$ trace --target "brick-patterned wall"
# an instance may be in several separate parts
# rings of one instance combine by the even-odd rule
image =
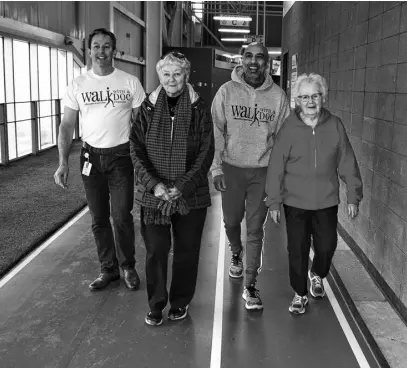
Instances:
[[[323,75],[329,84],[328,110],[341,118],[346,128],[361,169],[364,185],[364,198],[361,204],[360,213],[356,220],[350,221],[345,212],[346,197],[345,186],[341,185],[340,223],[354,240],[403,304],[407,307],[407,2],[296,2],[283,19],[283,53],[288,52],[289,64],[293,54],[298,53],[299,74],[313,72]],[[291,65],[289,65],[289,78],[291,74]]]

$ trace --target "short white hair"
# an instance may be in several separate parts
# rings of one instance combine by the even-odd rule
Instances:
[[[327,99],[328,95],[328,86],[326,81],[325,78],[320,75],[315,73],[311,73],[308,75],[305,73],[299,76],[296,81],[295,84],[293,91],[295,96],[297,97],[299,95],[299,91],[302,84],[305,83],[311,84],[315,84],[319,85],[321,93],[322,93],[322,100],[324,103]]]
[[[174,64],[180,66],[183,71],[185,72],[186,76],[186,81],[188,81],[189,80],[191,64],[185,56],[181,58],[174,56],[178,54],[175,52],[169,52],[164,56],[160,59],[156,65],[156,70],[159,76],[161,75],[161,70],[167,65]]]

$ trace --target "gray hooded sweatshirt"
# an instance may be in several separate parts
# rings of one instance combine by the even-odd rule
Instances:
[[[275,135],[290,112],[288,101],[286,95],[282,89],[274,83],[270,75],[266,76],[264,83],[256,89],[246,83],[243,78],[243,66],[239,65],[234,68],[231,81],[227,82],[220,87],[213,101],[211,111],[214,124],[215,150],[215,155],[211,170],[213,177],[223,174],[222,161],[237,167],[250,168],[267,167],[269,158]]]

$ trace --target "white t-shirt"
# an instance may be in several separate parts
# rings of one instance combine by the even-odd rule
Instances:
[[[68,86],[63,101],[64,106],[80,111],[82,124],[82,140],[92,146],[99,148],[110,148],[125,143],[129,141],[130,123],[132,108],[136,108],[140,106],[145,97],[145,92],[138,78],[132,75],[118,69],[114,69],[112,73],[106,76],[101,76],[97,75],[91,70],[84,74],[74,79]]]

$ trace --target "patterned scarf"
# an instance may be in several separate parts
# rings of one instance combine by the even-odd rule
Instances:
[[[149,159],[162,182],[169,188],[173,187],[174,183],[186,170],[187,145],[188,135],[192,113],[191,102],[188,89],[186,85],[175,107],[175,112],[174,121],[172,122],[169,112],[167,97],[165,90],[161,87],[156,103],[151,123],[146,138],[146,148]],[[166,225],[171,223],[171,215],[177,212],[183,215],[187,214],[189,211],[185,198],[181,197],[177,200],[170,202],[164,201],[156,197],[151,193],[145,192],[142,199],[143,215],[145,224],[155,224]]]

